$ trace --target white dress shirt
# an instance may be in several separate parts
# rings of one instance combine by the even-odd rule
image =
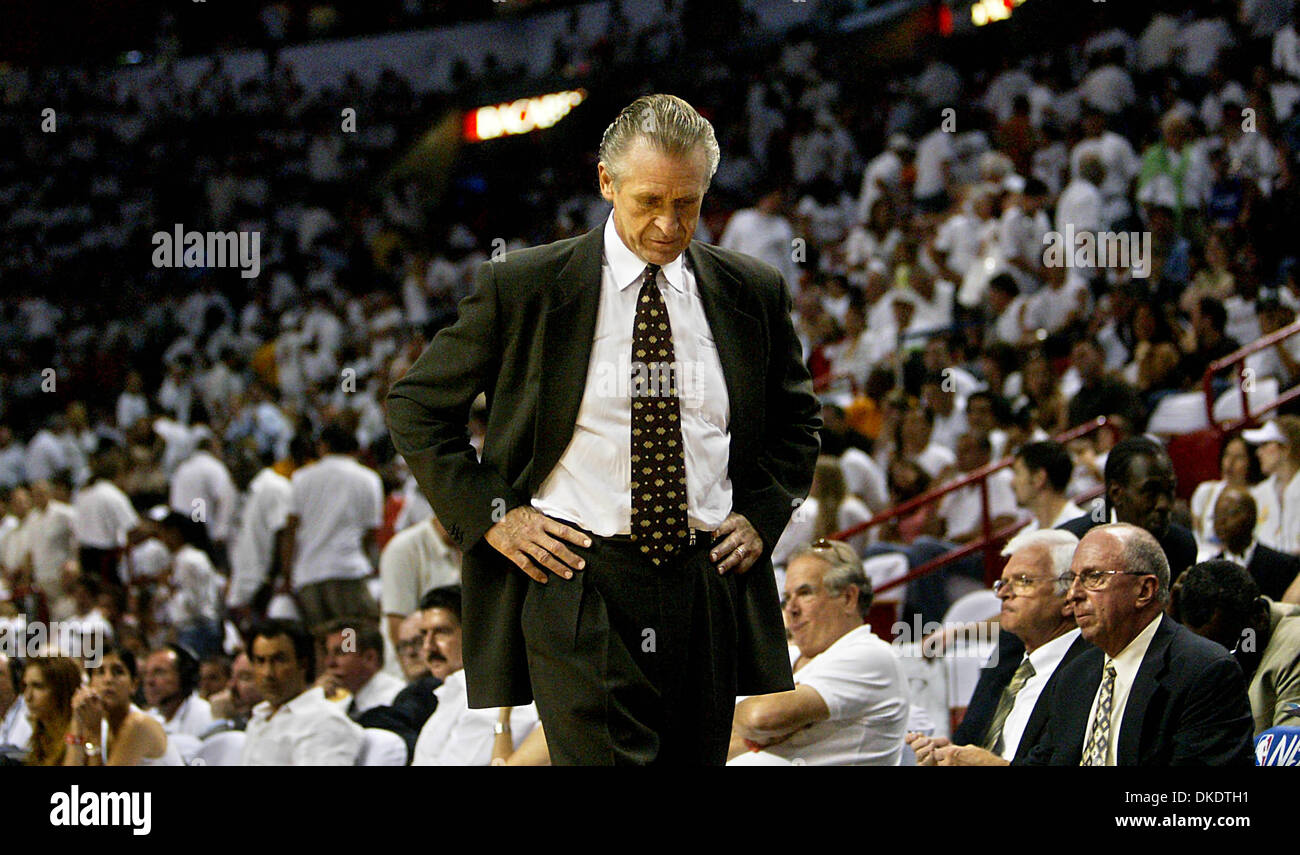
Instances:
[[[216,570],[207,554],[191,545],[187,544],[176,552],[172,560],[172,571],[170,576],[171,596],[167,599],[165,607],[168,618],[173,627],[182,628],[197,621],[217,621],[225,579]]]
[[[312,687],[273,712],[270,704],[264,701],[255,706],[245,732],[246,736],[240,766],[349,766],[355,764],[363,744],[363,729],[349,719],[340,708],[326,699],[321,688]]]
[[[1112,698],[1110,739],[1107,747],[1105,766],[1116,766],[1116,750],[1128,697],[1136,676],[1163,615],[1158,614],[1129,644],[1116,658],[1106,656],[1102,668],[1102,681],[1097,690],[1084,732],[1083,756],[1087,757],[1088,743],[1105,679],[1105,669],[1113,664],[1117,673]]]
[[[344,695],[336,701],[327,701],[336,705],[350,717],[354,718],[371,709],[382,706],[390,706],[395,698],[406,686],[406,682],[382,670],[377,672],[353,695]]]
[[[370,574],[373,570],[362,546],[362,537],[369,529],[378,529],[382,523],[383,491],[380,475],[345,455],[327,454],[319,461],[296,471],[292,478],[290,513],[298,518],[292,584],[295,591],[308,584],[333,579],[360,579]]]
[[[112,482],[105,479],[99,479],[93,484],[77,492],[72,505],[76,514],[75,529],[80,546],[102,549],[112,549],[126,544],[126,533],[139,524],[139,518],[126,494]]]
[[[1071,500],[1067,500],[1050,525],[1050,529],[1058,528],[1063,524],[1084,515],[1086,511]],[[1037,516],[1031,516],[1030,521],[1019,533],[1023,534],[1039,530],[1041,527]]]
[[[631,531],[631,339],[637,299],[646,265],[625,246],[614,229],[612,215],[605,227],[600,299],[585,389],[570,443],[532,501],[533,506],[547,515],[570,521],[598,536],[625,534]],[[675,359],[679,367],[681,419],[685,459],[689,526],[696,529],[715,530],[732,509],[732,483],[728,476],[730,407],[729,398],[716,345],[693,276],[683,254],[662,268],[657,278],[670,319]]]
[[[209,701],[200,698],[196,691],[184,700],[170,720],[166,719],[158,708],[150,708],[147,712],[161,723],[165,732],[169,734],[180,734],[200,738],[212,728],[214,721]]]
[[[259,472],[249,484],[247,494],[238,515],[238,522],[230,549],[231,579],[226,601],[228,607],[235,608],[248,605],[259,587],[265,582],[274,560],[276,547],[276,533],[283,528],[289,512],[292,490],[290,480],[268,467]]]
[[[437,707],[421,730],[411,766],[490,766],[499,712],[498,708],[472,709],[468,708],[464,669],[452,673],[434,692],[438,699]],[[516,750],[538,722],[535,704],[512,709],[511,716],[511,731],[513,746]]]
[[[1034,676],[1028,679],[1017,694],[1012,708],[1007,715],[1002,728],[1003,748],[1001,756],[1009,762],[1014,758],[1028,721],[1045,686],[1069,649],[1080,635],[1080,630],[1075,628],[1037,648],[1026,656],[1034,669]]]

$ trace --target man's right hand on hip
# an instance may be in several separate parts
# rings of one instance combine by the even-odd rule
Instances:
[[[586,563],[566,547],[563,541],[586,547],[591,546],[591,539],[583,532],[548,517],[530,506],[519,506],[511,510],[485,533],[485,538],[489,544],[534,580],[545,585],[548,571],[567,579],[572,579],[573,569],[582,570]]]

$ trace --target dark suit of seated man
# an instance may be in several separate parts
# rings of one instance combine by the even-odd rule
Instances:
[[[1126,438],[1112,448],[1107,457],[1104,474],[1107,515],[1099,519],[1090,513],[1057,526],[1082,538],[1091,529],[1106,522],[1128,523],[1145,529],[1158,541],[1166,556],[1174,579],[1196,561],[1197,547],[1193,533],[1184,527],[1170,522],[1177,482],[1171,459],[1160,444],[1144,436]]]
[[[909,733],[908,740],[917,756],[918,765],[1006,765],[1013,759],[1024,759],[1041,738],[1047,725],[1047,698],[1058,681],[1061,669],[1091,647],[1081,636],[1066,600],[1068,574],[1078,539],[1067,531],[1047,529],[1017,535],[1002,552],[1010,557],[993,589],[1002,601],[997,665],[983,669],[961,725],[954,731],[952,740]]]
[[[1083,638],[1096,646],[1063,668],[1049,701],[1049,724],[1044,738],[1023,762],[1027,765],[1210,766],[1253,765],[1252,720],[1242,668],[1223,647],[1198,636],[1163,614],[1169,591],[1169,565],[1159,544],[1146,530],[1127,524],[1098,526],[1086,534],[1075,553],[1068,597]]]

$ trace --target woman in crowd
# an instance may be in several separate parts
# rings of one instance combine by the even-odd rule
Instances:
[[[27,762],[30,766],[55,766],[64,764],[71,735],[73,699],[82,681],[82,671],[74,659],[60,656],[32,657],[27,661],[23,678],[23,694],[32,726],[31,749]]]
[[[1214,507],[1224,488],[1229,486],[1248,490],[1262,478],[1258,457],[1252,446],[1239,435],[1229,440],[1223,447],[1220,458],[1221,479],[1204,481],[1198,485],[1191,498],[1190,509],[1194,532],[1198,546],[1198,560],[1207,560],[1223,549],[1214,531]]]
[[[871,519],[872,513],[861,499],[848,492],[839,459],[824,455],[818,458],[810,491],[809,500],[816,502],[816,513],[812,540],[825,537]],[[862,532],[849,541],[860,554],[868,542],[868,533]]]
[[[178,751],[171,743],[159,722],[134,705],[132,699],[139,686],[136,658],[130,651],[110,642],[103,650],[98,668],[89,669],[89,684],[78,689],[72,701],[73,728],[64,765],[77,766],[184,766]],[[107,725],[107,742],[100,744],[104,721]]]

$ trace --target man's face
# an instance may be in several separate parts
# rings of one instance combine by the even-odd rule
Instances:
[[[1276,471],[1286,448],[1279,442],[1265,442],[1259,446],[1257,453],[1259,458],[1261,471],[1264,475],[1271,475]]]
[[[1099,352],[1090,343],[1080,342],[1073,347],[1071,354],[1071,360],[1083,379],[1087,381],[1094,381],[1101,377],[1103,365]]]
[[[1216,502],[1214,510],[1214,530],[1221,543],[1235,547],[1240,542],[1248,542],[1255,524],[1255,515],[1251,511],[1248,494],[1244,495],[1225,489]]]
[[[1051,555],[1047,548],[1040,546],[1022,548],[1011,556],[1004,568],[1001,577],[1004,583],[998,594],[1001,604],[1000,626],[1020,637],[1036,640],[1050,634],[1070,612],[1064,596],[1056,593],[1052,571]],[[1032,587],[1022,592],[1020,587],[1019,576],[1032,581]]]
[[[170,650],[161,650],[150,654],[145,663],[144,672],[144,691],[146,702],[151,706],[155,707],[167,702],[179,695],[181,691],[181,685],[176,654]]]
[[[1132,459],[1127,483],[1109,486],[1109,495],[1118,520],[1144,528],[1158,539],[1163,537],[1168,529],[1176,484],[1176,480],[1170,461],[1165,456],[1153,457],[1146,455],[1138,455]]]
[[[1083,638],[1113,656],[1119,653],[1142,628],[1136,626],[1139,606],[1145,604],[1143,588],[1150,588],[1145,596],[1154,595],[1153,577],[1132,575],[1120,572],[1107,577],[1100,590],[1087,590],[1076,577],[1066,595]],[[1099,530],[1087,533],[1076,550],[1071,569],[1076,576],[1094,570],[1127,571],[1121,559],[1122,544],[1118,537],[1108,532]]]
[[[216,662],[205,662],[200,664],[198,687],[200,697],[206,699],[225,688],[228,681],[227,671]]]
[[[423,642],[424,634],[421,613],[417,612],[406,617],[399,626],[396,648],[403,673],[409,682],[430,671],[423,657]]]
[[[660,152],[643,140],[637,140],[628,150],[619,166],[621,170],[617,183],[603,162],[598,167],[601,195],[614,206],[613,216],[616,231],[627,247],[644,262],[664,266],[677,258],[689,244],[697,224],[707,183],[707,159],[703,148],[698,148],[692,156],[678,157]]]
[[[90,685],[98,692],[106,707],[112,709],[124,708],[128,705],[136,689],[136,681],[132,678],[129,670],[118,655],[112,654],[104,657],[99,668],[90,671]]]
[[[1028,507],[1038,493],[1041,486],[1036,482],[1040,479],[1035,477],[1038,473],[1031,472],[1020,457],[1016,457],[1013,461],[1012,468],[1012,479],[1011,484],[1018,506],[1023,507]]]
[[[307,677],[303,663],[299,661],[291,639],[287,634],[273,637],[258,636],[254,641],[251,660],[255,675],[257,687],[264,699],[277,708],[302,693],[306,685]]]
[[[353,634],[339,631],[330,634],[326,637],[324,666],[327,672],[338,679],[348,691],[355,695],[378,670],[378,664],[372,651],[363,652],[358,649]],[[345,641],[350,639],[350,643],[345,645]]]
[[[242,654],[233,662],[231,680],[229,684],[236,711],[242,714],[247,714],[255,705],[263,700],[262,694],[257,684],[255,669],[247,655]]]
[[[423,656],[431,673],[440,680],[443,680],[463,667],[461,644],[462,637],[460,622],[450,610],[442,608],[433,608],[421,611],[424,632],[423,647]]]
[[[794,642],[804,657],[810,658],[820,654],[844,634],[849,612],[856,614],[856,603],[850,604],[846,591],[835,597],[823,585],[824,576],[829,567],[826,561],[814,555],[804,555],[791,562],[786,572],[784,606],[787,626]]]

